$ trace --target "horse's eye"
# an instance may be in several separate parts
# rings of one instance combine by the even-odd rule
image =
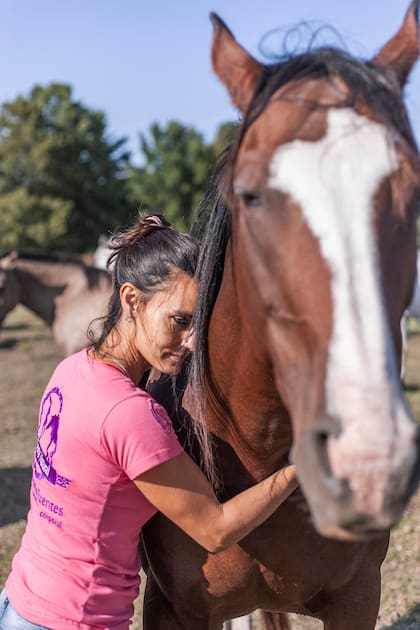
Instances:
[[[245,206],[249,208],[254,208],[262,206],[262,201],[259,191],[245,191],[243,190],[238,193],[239,198]]]

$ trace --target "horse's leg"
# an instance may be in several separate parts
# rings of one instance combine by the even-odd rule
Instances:
[[[149,572],[145,590],[143,606],[143,630],[184,630],[183,626],[177,621],[173,610],[169,602],[159,588],[152,575]]]
[[[322,612],[320,616],[324,623],[324,630],[369,630],[374,630],[377,618],[380,603],[381,579],[379,568],[368,567],[364,570],[359,572],[354,580],[342,589],[331,594],[329,603]]]
[[[222,622],[211,621],[205,613],[202,606],[199,610],[193,608],[190,600],[188,606],[188,613],[182,615],[183,619],[179,619],[171,603],[160,589],[150,572],[145,589],[143,608],[143,630],[222,630]],[[199,607],[199,600],[197,600],[194,605]]]
[[[289,618],[287,614],[283,613],[278,613],[267,611],[261,610],[260,615],[262,626],[265,630],[291,630],[291,623]]]

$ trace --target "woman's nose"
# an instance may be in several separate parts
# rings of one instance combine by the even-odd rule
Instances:
[[[191,352],[194,350],[196,337],[195,332],[192,328],[186,334],[184,338],[181,346]]]

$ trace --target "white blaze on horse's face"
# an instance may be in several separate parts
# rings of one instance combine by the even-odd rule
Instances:
[[[330,417],[338,419],[342,431],[337,438],[330,438],[328,448],[333,474],[339,478],[347,478],[356,496],[358,488],[370,488],[370,497],[363,493],[356,500],[361,511],[371,513],[380,512],[387,477],[390,472],[382,469],[399,465],[413,439],[414,427],[407,414],[402,396],[382,290],[377,242],[374,230],[374,197],[381,183],[398,168],[398,157],[395,149],[389,141],[385,127],[348,109],[331,109],[328,113],[326,135],[316,142],[295,140],[278,148],[273,154],[268,185],[290,195],[300,207],[309,228],[318,240],[321,254],[331,271],[331,291],[334,313],[326,376],[326,412]],[[395,448],[395,435],[402,437],[401,447]]]

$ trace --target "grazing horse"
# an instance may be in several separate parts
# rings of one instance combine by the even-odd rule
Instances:
[[[416,280],[414,284],[413,292],[411,300],[407,308],[401,321],[402,343],[402,358],[401,377],[403,381],[405,377],[405,367],[408,349],[408,339],[407,324],[408,318],[415,318],[420,324],[420,249],[417,252],[417,273]]]
[[[0,258],[0,326],[6,316],[19,302],[36,314],[50,327],[55,340],[67,356],[87,345],[87,332],[90,322],[104,314],[111,290],[111,279],[106,271],[87,266],[77,259],[20,252],[13,252]]]
[[[202,462],[223,501],[292,460],[296,463],[301,486],[262,526],[223,553],[209,554],[159,513],[143,529],[142,551],[148,576],[144,604],[144,630],[220,630],[224,621],[257,610],[308,615],[322,620],[326,630],[374,630],[380,599],[380,568],[386,553],[390,529],[400,516],[418,482],[419,460],[416,425],[407,408],[399,377],[401,346],[400,320],[411,296],[415,273],[415,232],[420,189],[420,158],[403,103],[402,90],[419,52],[418,0],[412,3],[400,29],[371,61],[362,62],[334,49],[320,48],[266,67],[249,55],[215,14],[212,65],[242,114],[237,135],[216,176],[215,202],[204,235],[199,266],[200,290],[195,324],[197,337],[185,391],[180,381],[174,395],[167,378],[151,384],[149,389],[168,409],[185,447]],[[273,614],[270,627],[286,627],[286,617]],[[183,394],[182,406],[175,402]]]
[[[416,319],[420,322],[420,249],[417,252],[417,274],[412,296],[411,300],[405,314],[408,317],[412,317]]]

